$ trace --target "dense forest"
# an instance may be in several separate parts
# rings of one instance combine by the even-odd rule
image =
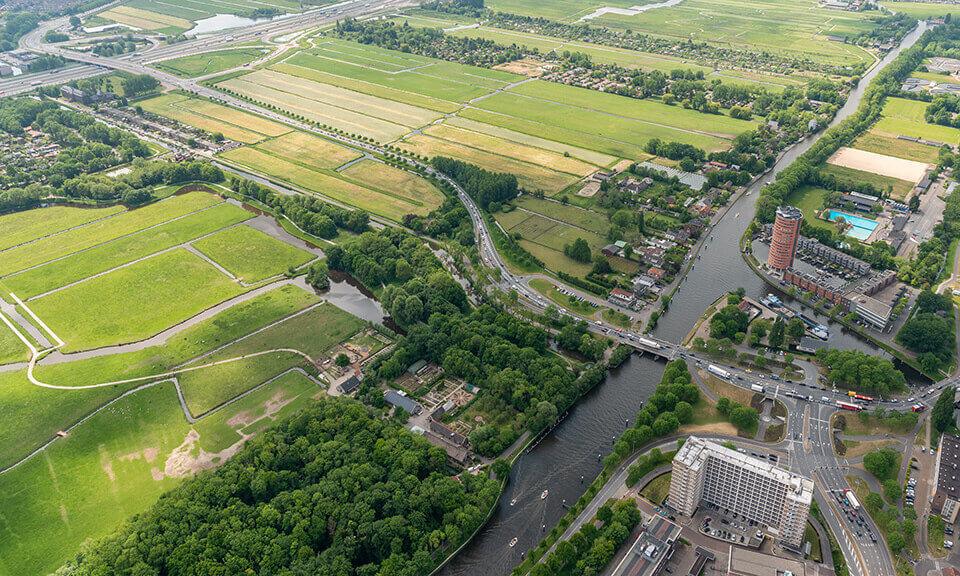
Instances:
[[[480,526],[499,492],[499,484],[484,474],[448,476],[444,452],[353,400],[324,399],[261,434],[220,469],[199,475],[166,494],[149,510],[133,519],[115,534],[84,548],[78,556],[57,572],[58,576],[197,574],[281,574],[311,576],[422,576],[430,573],[442,558]]]
[[[436,155],[431,161],[433,167],[458,183],[470,197],[474,199],[482,208],[487,209],[491,203],[496,202],[501,203],[517,196],[518,192],[518,186],[516,177],[510,174],[487,171],[474,165],[451,158]]]

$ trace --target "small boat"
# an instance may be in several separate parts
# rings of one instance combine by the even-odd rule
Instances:
[[[509,547],[514,547],[517,543],[519,538],[515,537],[509,542]]]
[[[514,506],[517,501],[517,499],[515,498],[510,501],[510,506]]]
[[[548,490],[544,490],[541,495],[541,500],[546,499],[548,495]]]

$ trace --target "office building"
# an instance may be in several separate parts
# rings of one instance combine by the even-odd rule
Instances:
[[[692,515],[703,501],[755,521],[781,542],[796,547],[801,545],[813,494],[813,483],[810,479],[793,474],[764,460],[751,457],[713,442],[692,435],[674,457],[668,503],[678,512],[685,515]]]
[[[776,210],[776,217],[773,228],[768,260],[768,265],[775,270],[786,270],[792,266],[800,235],[800,227],[802,220],[802,212],[795,207],[783,206]]]
[[[660,516],[653,516],[643,528],[636,540],[622,560],[614,569],[611,576],[657,576],[664,573],[666,564],[673,555],[675,544],[681,532],[680,527],[667,519]]]

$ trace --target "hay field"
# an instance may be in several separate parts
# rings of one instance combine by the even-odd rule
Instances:
[[[425,214],[436,207],[417,203],[412,199],[371,189],[320,171],[274,156],[262,152],[253,148],[238,148],[222,154],[222,158],[235,162],[254,171],[275,179],[359,208],[395,221],[400,222],[406,214],[414,213]]]
[[[928,164],[858,149],[846,147],[842,147],[827,160],[829,164],[872,173],[879,175],[915,183],[919,182],[930,168]]]
[[[900,135],[922,138],[955,145],[960,144],[960,129],[927,123],[925,119],[925,110],[929,103],[893,97],[886,99],[881,119],[874,126],[872,131],[895,138]]]
[[[426,180],[419,176],[377,161],[366,159],[349,166],[339,173],[343,176],[356,181],[365,186],[379,191],[386,195],[398,197],[417,207],[412,213],[424,215],[441,205],[445,198],[442,192]]]
[[[257,146],[259,150],[285,158],[293,159],[297,162],[316,169],[333,169],[352,160],[358,158],[362,155],[357,151],[324,139],[303,132],[295,131],[282,136],[264,141]]]
[[[247,144],[259,142],[270,136],[276,136],[291,131],[290,128],[254,115],[207,101],[176,94],[168,94],[140,102],[144,110],[166,117],[203,130],[209,133],[221,133],[228,139]]]
[[[151,31],[155,30],[174,29],[187,30],[193,27],[193,23],[189,20],[131,6],[121,5],[97,14],[101,17],[133,27]]]

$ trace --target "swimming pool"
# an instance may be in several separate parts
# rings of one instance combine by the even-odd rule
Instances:
[[[852,226],[846,230],[845,235],[861,241],[866,240],[878,225],[877,221],[865,218],[859,216],[836,210],[829,210],[827,218],[831,222],[836,221],[838,217],[843,217],[846,222]]]

